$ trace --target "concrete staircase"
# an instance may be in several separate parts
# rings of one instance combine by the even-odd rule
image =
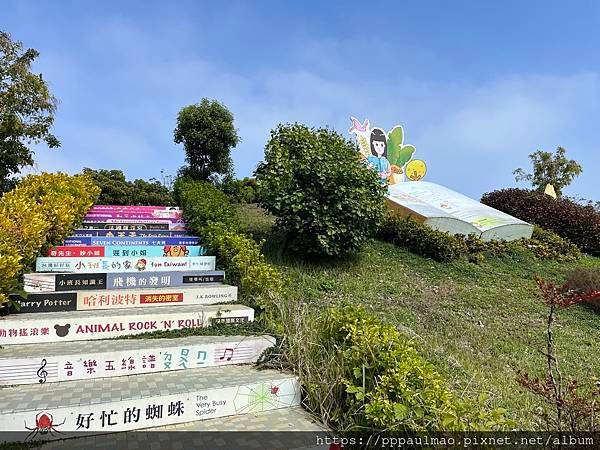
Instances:
[[[174,440],[173,431],[254,431],[323,431],[322,427],[310,419],[300,407],[300,385],[293,375],[271,370],[258,370],[251,366],[276,341],[270,336],[192,336],[176,338],[135,338],[140,333],[206,327],[217,323],[240,324],[254,321],[254,309],[236,303],[237,288],[213,281],[214,265],[203,271],[184,266],[179,270],[160,273],[162,284],[143,289],[111,288],[105,284],[97,291],[90,290],[91,280],[110,280],[110,273],[92,270],[98,263],[86,256],[86,267],[78,271],[78,263],[73,257],[58,265],[73,268],[69,273],[38,276],[45,283],[34,288],[28,298],[17,299],[24,308],[0,318],[0,429],[0,441],[61,440],[46,444],[44,448],[199,448],[196,441],[210,442],[196,433],[178,433]],[[264,435],[232,445],[228,433],[213,442],[213,448],[267,448]],[[156,446],[159,441],[138,430],[151,431],[171,444],[177,440],[179,447]],[[280,448],[307,448],[307,435],[298,440]],[[101,257],[103,266],[112,266],[111,257]],[[138,282],[144,275],[132,272]]]

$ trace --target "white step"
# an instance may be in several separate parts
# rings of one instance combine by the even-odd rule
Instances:
[[[271,370],[257,370],[248,366],[228,366],[178,371],[169,374],[155,373],[107,379],[84,380],[60,383],[22,386],[0,389],[0,431],[24,432],[31,433],[28,439],[61,438],[76,436],[76,432],[108,433],[166,426],[222,417],[253,413],[300,405],[300,388],[296,377]],[[53,434],[47,428],[45,433],[35,432],[36,423],[47,423],[51,421]],[[0,433],[0,440],[7,439],[7,435]],[[11,440],[19,439],[12,434]]]
[[[216,284],[197,287],[150,288],[126,290],[110,290],[32,293],[27,295],[27,298],[11,295],[11,299],[20,305],[20,310],[12,312],[16,314],[67,311],[98,310],[171,306],[180,305],[207,305],[237,301],[237,286]]]
[[[328,435],[328,430],[316,421],[300,406],[286,408],[186,423],[182,424],[153,428],[143,431],[92,436],[84,438],[62,440],[46,443],[41,449],[46,450],[84,449],[89,450],[152,450],[156,449],[207,450],[246,450],[330,450],[325,439]]]
[[[197,256],[195,257],[103,257],[68,258],[62,257],[38,257],[36,260],[36,272],[60,272],[83,273],[93,273],[97,272],[118,273],[136,271],[149,271],[159,272],[179,270],[215,271],[215,256]]]
[[[27,273],[23,275],[24,290],[31,293],[42,292],[117,289],[162,288],[177,286],[184,287],[194,287],[208,283],[220,283],[224,281],[224,271],[183,271],[161,272],[144,272],[110,273],[101,273],[103,272],[80,274],[68,273]]]
[[[229,304],[227,305],[167,306],[156,308],[135,308],[93,311],[81,311],[16,314],[0,317],[0,345],[7,345],[104,339],[150,332],[189,328],[204,327],[217,323],[245,323],[254,320],[254,309],[243,305]]]
[[[127,376],[137,374],[184,370],[255,362],[265,350],[275,344],[275,338],[265,335],[258,336],[194,336],[172,339],[137,339],[29,344],[0,348],[0,386],[62,382],[82,379],[87,380],[98,378]]]

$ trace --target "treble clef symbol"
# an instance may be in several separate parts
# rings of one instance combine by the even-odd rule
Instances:
[[[37,370],[37,375],[39,378],[38,382],[41,383],[45,383],[48,373],[45,369],[47,362],[45,358],[43,358],[41,363],[41,367]]]

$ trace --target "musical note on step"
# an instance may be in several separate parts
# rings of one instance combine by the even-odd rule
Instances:
[[[38,382],[41,384],[46,382],[47,377],[48,373],[45,369],[47,362],[45,358],[41,360],[41,366],[37,371],[37,375],[39,378]]]
[[[231,361],[233,355],[234,349],[232,348],[225,348],[223,355],[223,356],[220,357],[220,360],[222,360],[226,359],[227,361]],[[230,353],[230,354],[227,358],[226,356],[229,351]]]

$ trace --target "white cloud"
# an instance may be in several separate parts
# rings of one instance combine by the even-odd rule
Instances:
[[[271,129],[279,123],[299,121],[316,126],[332,126],[346,135],[350,115],[370,117],[372,123],[388,128],[399,122],[405,126],[407,140],[417,146],[418,157],[427,161],[430,169],[429,178],[476,197],[483,192],[513,184],[511,172],[515,167],[527,165],[527,154],[539,148],[552,150],[559,145],[565,146],[573,157],[584,163],[584,175],[576,181],[571,193],[600,198],[594,172],[600,164],[594,117],[599,113],[598,94],[600,86],[597,74],[503,76],[483,81],[418,80],[403,74],[353,79],[350,69],[354,63],[353,50],[376,46],[378,42],[360,43],[355,47],[329,42],[310,41],[305,47],[296,46],[290,59],[302,62],[302,69],[262,67],[253,71],[238,64],[227,68],[199,56],[191,56],[178,46],[194,33],[192,45],[203,40],[201,32],[186,26],[161,35],[146,32],[124,20],[95,27],[83,41],[102,57],[114,50],[116,56],[113,67],[103,67],[101,76],[93,72],[100,66],[60,55],[55,60],[44,58],[46,78],[56,80],[57,95],[63,100],[57,118],[57,133],[63,142],[63,148],[55,152],[38,150],[39,165],[44,169],[53,170],[86,166],[122,169],[131,176],[156,176],[162,167],[173,174],[183,161],[183,151],[171,142],[176,114],[181,107],[205,97],[215,98],[226,104],[234,113],[242,142],[233,154],[239,176],[249,175],[260,159]],[[429,60],[436,55],[415,51],[410,63]],[[391,50],[382,46],[379,52]]]

